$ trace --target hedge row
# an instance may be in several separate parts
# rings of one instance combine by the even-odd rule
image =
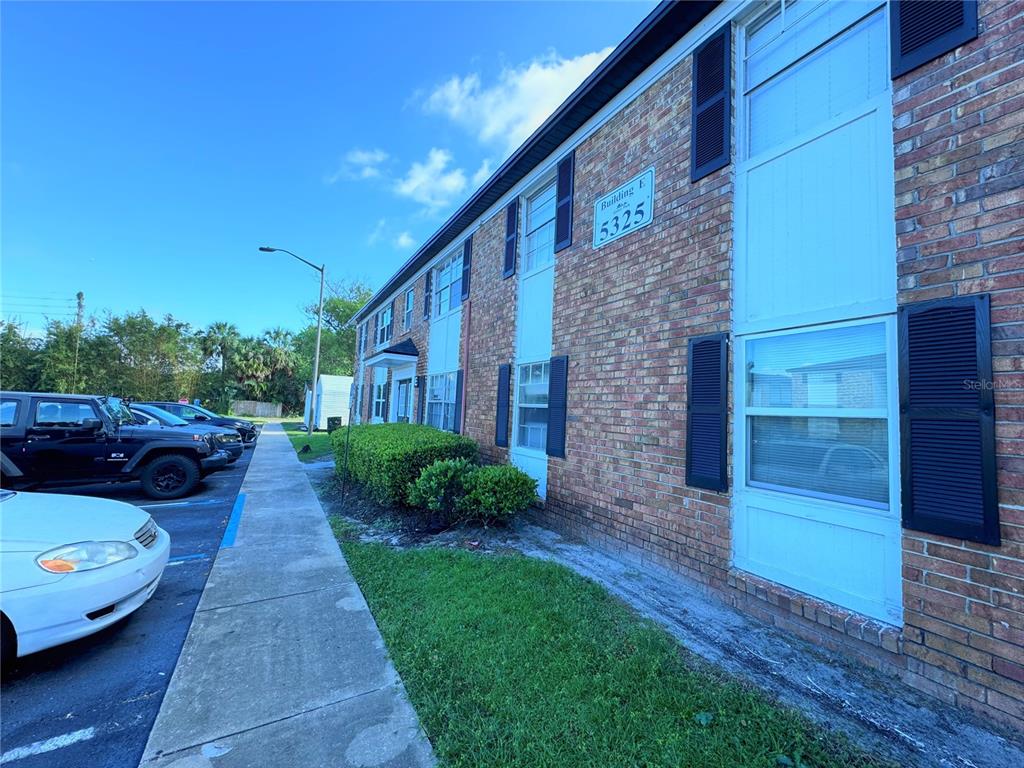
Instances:
[[[418,479],[423,469],[442,459],[465,459],[475,464],[479,459],[476,442],[464,436],[438,430],[430,426],[402,423],[352,426],[350,430],[348,453],[348,470],[351,478],[362,485],[370,497],[378,503],[400,506],[409,506],[408,487]],[[332,434],[337,472],[343,476],[345,471],[346,429],[339,429]]]

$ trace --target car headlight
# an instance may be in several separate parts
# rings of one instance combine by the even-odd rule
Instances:
[[[241,437],[236,433],[234,434],[218,434],[216,437],[217,441],[221,443],[235,443],[240,441]]]
[[[46,571],[58,574],[91,570],[124,561],[137,556],[137,551],[131,544],[121,541],[88,541],[67,545],[45,552],[36,558],[37,564]]]

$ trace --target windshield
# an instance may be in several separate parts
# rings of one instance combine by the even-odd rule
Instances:
[[[127,424],[134,424],[135,418],[128,407],[120,398],[114,397],[104,397],[99,399],[101,407],[106,415],[115,423],[120,425]]]
[[[188,425],[189,422],[163,409],[153,406],[147,406],[145,407],[137,407],[138,411],[145,414],[150,415],[158,420],[163,424],[169,426],[181,426]]]
[[[190,406],[195,410],[204,414],[212,418],[220,418],[219,415],[205,408],[195,405]]]

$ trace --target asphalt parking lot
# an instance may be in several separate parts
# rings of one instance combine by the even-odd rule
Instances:
[[[223,546],[230,546],[244,507],[244,497],[238,494],[253,452],[248,448],[236,463],[205,478],[198,493],[174,502],[155,502],[144,495],[138,483],[62,489],[58,492],[101,496],[134,504],[146,509],[171,536],[170,560],[153,598],[125,620],[87,638],[19,659],[3,679],[3,711],[0,720],[1,762],[23,768],[58,765],[121,768],[137,767],[217,552]]]

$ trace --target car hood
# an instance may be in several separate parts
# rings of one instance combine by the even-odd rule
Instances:
[[[231,428],[202,422],[194,422],[184,425],[163,426],[164,429],[173,430],[181,433],[183,432],[205,434],[224,434],[237,435],[237,431]]]
[[[136,424],[132,425],[121,425],[120,432],[122,437],[132,437],[150,440],[158,440],[162,439],[177,440],[182,439],[184,434],[188,433],[190,439],[191,434],[199,434],[203,430],[192,430],[190,426],[185,426],[141,425]]]
[[[228,426],[236,429],[239,428],[251,429],[255,426],[254,423],[243,419],[235,419],[228,417],[221,417],[221,421],[219,423],[223,426]]]
[[[132,541],[136,531],[146,523],[151,515],[132,505],[107,499],[73,495],[18,492],[0,502],[0,551],[7,552],[42,551],[67,544],[90,540],[105,541]]]

